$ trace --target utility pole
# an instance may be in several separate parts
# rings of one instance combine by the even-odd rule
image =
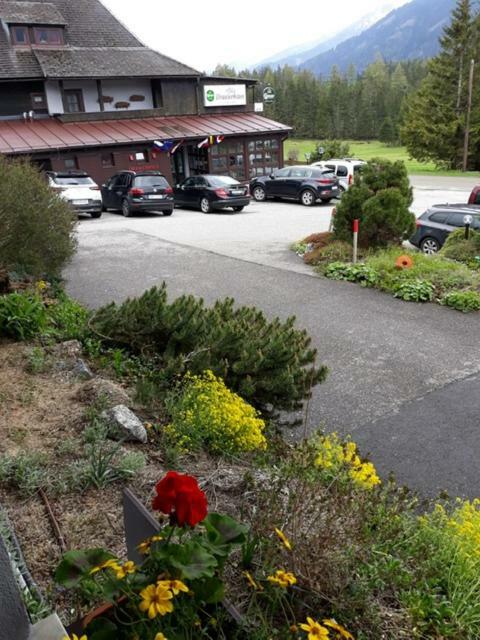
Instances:
[[[472,59],[470,65],[470,70],[468,92],[468,100],[466,116],[465,131],[464,145],[463,164],[463,172],[467,171],[468,167],[469,138],[470,134],[470,124],[472,104],[473,86],[475,62],[476,60]]]

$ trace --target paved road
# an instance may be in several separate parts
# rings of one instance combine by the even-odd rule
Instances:
[[[441,488],[458,495],[480,496],[479,478],[474,460],[480,455],[480,438],[475,429],[480,408],[478,341],[478,315],[463,315],[435,305],[408,305],[378,292],[317,278],[287,248],[287,242],[319,227],[312,226],[328,215],[326,207],[307,208],[273,203],[252,206],[250,213],[239,216],[203,216],[195,212],[176,211],[172,218],[144,218],[124,220],[121,216],[107,215],[99,221],[86,220],[80,224],[80,250],[66,274],[70,293],[92,307],[137,294],[150,286],[167,281],[172,297],[185,293],[201,294],[209,303],[222,296],[234,296],[239,304],[259,305],[270,317],[296,315],[300,326],[308,329],[319,352],[319,360],[331,367],[328,381],[315,390],[308,422],[310,431],[324,422],[328,429],[353,434],[383,472],[393,471],[400,480],[428,494],[436,494]],[[444,391],[450,392],[443,404],[439,404]],[[258,248],[252,253],[251,243]]]

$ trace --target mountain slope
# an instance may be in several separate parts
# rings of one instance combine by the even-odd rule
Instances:
[[[358,35],[387,15],[393,8],[399,4],[398,0],[391,0],[367,15],[361,19],[338,32],[328,39],[320,38],[312,42],[300,44],[282,51],[263,60],[254,67],[258,69],[267,66],[279,67],[288,65],[294,67],[296,67],[322,53],[332,49],[344,41]]]
[[[391,12],[381,20],[358,35],[348,39],[331,49],[309,59],[301,64],[300,68],[309,70],[318,75],[329,75],[334,64],[342,71],[346,70],[353,63],[358,71],[362,71],[380,55],[387,61],[393,61],[431,57],[439,51],[438,40],[444,28],[449,22],[451,12],[456,4],[456,0],[435,0],[434,7],[431,0],[413,0],[413,1]]]

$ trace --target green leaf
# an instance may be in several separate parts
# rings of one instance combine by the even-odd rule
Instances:
[[[118,640],[119,634],[116,624],[109,619],[100,617],[94,620],[88,627],[87,631],[89,640]]]
[[[191,580],[213,576],[218,565],[216,558],[197,542],[189,542],[182,545],[169,545],[170,554],[169,561],[170,565],[180,571],[184,579]]]
[[[220,602],[224,599],[225,591],[224,583],[217,577],[191,582],[190,586],[195,595],[196,599],[208,604],[215,604]]]
[[[115,557],[110,553],[100,548],[80,551],[69,551],[65,553],[55,573],[55,581],[59,584],[68,588],[76,587],[84,577],[89,576],[92,569]]]
[[[227,545],[240,545],[244,543],[249,529],[247,525],[241,524],[229,516],[216,513],[210,513],[202,523],[207,531],[208,542],[212,545],[217,545],[220,547]]]

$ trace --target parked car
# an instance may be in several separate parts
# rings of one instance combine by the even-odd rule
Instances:
[[[269,176],[257,176],[250,181],[250,189],[254,199],[258,201],[264,201],[269,198],[276,197],[284,199],[291,199],[300,201],[304,206],[313,206],[319,199],[326,204],[339,195],[339,189],[338,180],[332,172],[319,167],[303,166],[294,166],[281,169]]]
[[[323,161],[318,161],[309,166],[315,166],[331,170],[336,176],[338,178],[340,191],[343,193],[353,184],[355,177],[362,169],[366,162],[360,159],[348,158],[342,159],[334,159]]]
[[[469,198],[468,203],[469,204],[474,204],[472,205],[479,204],[480,206],[480,186],[475,186],[472,191]]]
[[[233,208],[234,211],[239,212],[243,210],[250,202],[250,198],[248,186],[229,176],[217,175],[201,175],[188,178],[175,187],[174,193],[175,205],[181,207],[190,207],[200,209],[203,213],[207,214],[214,210],[221,210],[227,208]]]
[[[416,221],[416,231],[410,239],[410,242],[421,249],[425,254],[433,254],[439,251],[445,242],[449,234],[454,230],[465,226],[464,218],[467,214],[473,217],[472,229],[480,229],[480,206],[460,204],[446,204],[442,205],[436,205],[424,212]]]
[[[89,213],[92,218],[99,218],[102,214],[102,198],[99,187],[87,173],[79,171],[59,172],[49,172],[46,173],[49,185],[58,193],[60,197],[68,202],[77,213]]]
[[[172,214],[174,205],[173,190],[163,174],[157,171],[136,172],[132,171],[122,171],[112,176],[101,188],[104,210],[112,209],[121,211],[126,218],[134,213],[145,212],[163,212],[164,217]]]

